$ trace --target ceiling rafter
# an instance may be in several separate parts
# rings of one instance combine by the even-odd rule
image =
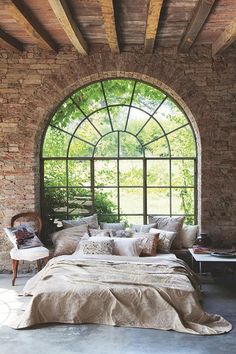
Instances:
[[[212,47],[212,56],[215,57],[216,57],[216,55],[220,54],[233,43],[236,39],[236,21],[233,21],[230,25],[226,27],[226,28],[217,39],[213,42]]]
[[[119,45],[118,40],[116,28],[115,17],[114,7],[113,4],[113,0],[100,0],[100,4],[103,18],[104,21],[104,25],[107,39],[112,53],[116,54],[120,53]]]
[[[0,30],[0,43],[1,43],[10,47],[16,49],[20,51],[23,51],[24,49],[23,43],[22,43],[15,38],[10,35],[1,29]]]
[[[195,41],[199,33],[207,19],[208,15],[209,15],[216,0],[199,0],[189,24],[182,38],[178,49],[180,52],[184,52],[188,51]]]
[[[8,5],[8,9],[10,14],[25,31],[33,38],[34,38],[41,47],[52,50],[57,51],[57,47],[56,43],[52,40],[48,33],[44,29],[39,22],[31,12],[28,8],[19,1],[15,0],[11,0],[10,4]]]
[[[144,44],[144,52],[147,53],[153,53],[156,37],[159,22],[161,10],[163,3],[164,0],[149,0],[147,16],[146,25],[145,37]]]
[[[81,55],[88,55],[88,46],[79,29],[78,26],[73,18],[70,10],[66,1],[64,0],[48,0],[51,7],[54,13],[61,25],[64,31],[70,40],[73,45]]]

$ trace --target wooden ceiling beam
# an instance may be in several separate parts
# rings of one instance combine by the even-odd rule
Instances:
[[[0,30],[0,44],[6,45],[11,48],[18,49],[16,50],[23,51],[24,49],[24,47],[22,43],[15,38],[5,32],[1,29]]]
[[[159,22],[161,9],[163,4],[163,0],[149,0],[147,16],[146,25],[145,37],[144,44],[144,52],[147,53],[153,53],[156,37]]]
[[[8,5],[8,9],[10,14],[23,29],[42,47],[47,49],[57,51],[57,46],[55,42],[51,39],[49,35],[40,24],[36,18],[33,15],[30,10],[19,1],[15,0],[11,0],[10,4]]]
[[[214,4],[216,0],[199,0],[189,24],[182,38],[178,49],[180,52],[184,52],[188,51],[195,41],[207,18],[211,11]]]
[[[230,25],[226,27],[226,28],[216,40],[212,45],[212,56],[215,57],[216,57],[216,55],[220,54],[233,43],[236,39],[236,21],[233,21]]]
[[[103,18],[104,22],[104,26],[106,34],[107,39],[111,50],[111,52],[115,54],[120,53],[116,28],[115,17],[113,2],[112,0],[100,0],[100,4]]]
[[[49,0],[49,3],[55,15],[62,26],[63,29],[73,45],[81,55],[88,55],[88,48],[87,44],[80,31],[76,23],[73,18],[69,8],[68,7],[67,2],[64,0]]]

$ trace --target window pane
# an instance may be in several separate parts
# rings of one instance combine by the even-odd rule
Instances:
[[[119,106],[117,107],[110,107],[109,109],[113,127],[114,130],[125,130],[126,123],[127,119],[128,111],[128,107],[125,107]]]
[[[117,157],[118,153],[118,137],[117,132],[114,132],[103,137],[98,144],[95,151],[95,156],[98,157]]]
[[[91,185],[91,180],[90,165],[90,161],[85,161],[79,160],[73,161],[69,160],[68,163],[68,185],[71,186],[87,186]]]
[[[190,216],[186,216],[184,222],[184,224],[190,225],[194,225],[195,224],[195,220],[194,215]]]
[[[151,118],[147,124],[145,126],[140,132],[137,137],[141,140],[143,144],[145,144],[163,135],[163,131],[162,130],[156,121],[152,118]]]
[[[96,127],[102,135],[106,134],[110,132],[111,132],[111,126],[108,114],[107,109],[102,109],[102,110],[95,113],[90,116],[89,119]]]
[[[143,223],[143,215],[137,216],[131,216],[121,215],[120,218],[121,222],[123,221],[127,223],[128,224],[127,226],[128,228],[131,224],[135,224],[142,225]]]
[[[101,213],[102,214],[97,213],[98,215],[98,221],[101,222],[113,223],[117,223],[119,222],[118,215],[116,214],[107,214],[109,215],[105,214]]]
[[[128,131],[134,134],[137,134],[150,117],[147,113],[143,112],[140,110],[133,107],[131,107],[129,117],[127,128],[127,132]]]
[[[92,194],[90,189],[88,188],[70,188],[68,192],[68,206],[69,218],[76,218],[84,214],[90,214],[92,211]]]
[[[183,125],[188,123],[188,121],[185,116],[184,114],[172,100],[168,98],[165,101],[160,107],[154,116],[160,123],[163,127],[166,133],[167,132],[171,131]]]
[[[164,214],[169,215],[170,213],[170,189],[168,188],[147,188],[147,210],[148,214],[153,214],[157,215],[160,214],[160,215]]]
[[[147,112],[152,114],[160,103],[164,98],[165,96],[162,92],[155,88],[146,84],[138,82],[135,89],[135,93],[133,99],[132,105],[143,109]]]
[[[95,191],[95,210],[98,215],[113,214],[117,214],[118,210],[117,203],[117,188],[96,188]]]
[[[150,186],[166,186],[170,185],[170,161],[168,160],[147,160],[147,185]]]
[[[194,139],[191,127],[190,126],[186,126],[186,127],[180,129],[168,135],[168,139],[170,143],[172,157],[195,157],[196,155],[195,139]]]
[[[171,165],[172,163],[172,185],[175,186],[193,186],[194,184],[194,161],[192,160],[172,160]]]
[[[108,105],[117,104],[125,104],[129,105],[130,103],[131,98],[134,85],[134,81],[127,80],[123,79],[123,80],[114,79],[112,80],[107,80],[103,81],[103,84],[105,92]]]
[[[71,157],[88,157],[92,156],[94,148],[94,147],[76,138],[73,138],[73,139],[70,146],[69,155]]]
[[[44,209],[46,213],[52,220],[52,221],[56,218],[60,220],[66,218],[67,214],[67,197],[66,199],[67,193],[66,188],[45,188],[45,202]]]
[[[101,137],[97,131],[88,120],[86,120],[80,125],[76,131],[75,135],[78,137],[83,139],[95,145],[100,138]]]
[[[84,119],[84,115],[82,113],[77,107],[71,100],[72,99],[67,99],[69,100],[65,101],[55,114],[50,122],[50,124],[54,125],[70,133],[73,133],[78,124]]]
[[[172,213],[175,214],[193,214],[194,212],[194,189],[192,188],[176,188],[172,189]]]
[[[123,214],[132,214],[136,213],[139,214],[143,213],[143,189],[139,188],[120,188],[120,212]]]
[[[44,162],[44,182],[45,186],[66,186],[66,161],[60,160],[49,160]]]
[[[136,157],[143,156],[143,149],[136,137],[128,133],[126,133],[120,132],[120,156],[123,157]]]
[[[105,100],[100,83],[95,83],[83,88],[75,93],[72,97],[86,115],[90,114],[91,113],[96,110],[105,106]]]
[[[145,146],[145,155],[148,157],[169,157],[170,155],[169,147],[167,141],[165,137],[162,138],[156,141]]]
[[[97,160],[94,163],[95,184],[95,186],[116,186],[117,184],[117,161],[115,160],[107,160],[103,161]]]
[[[123,186],[142,186],[143,184],[143,161],[135,160],[120,160],[119,163],[119,169],[120,185]]]
[[[49,126],[46,133],[43,146],[43,157],[63,157],[67,156],[67,150],[71,136],[56,129],[50,126]]]

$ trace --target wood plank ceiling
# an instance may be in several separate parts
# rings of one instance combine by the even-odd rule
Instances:
[[[88,55],[94,49],[100,51],[107,47],[113,53],[117,54],[123,51],[132,51],[136,46],[142,49],[144,53],[158,52],[161,47],[177,48],[179,52],[189,52],[193,47],[204,45],[211,46],[213,58],[222,53],[236,41],[236,0],[107,0],[1,0],[0,9],[0,48],[10,48],[21,51],[27,50],[28,45],[37,45],[45,50],[51,50],[57,52],[61,47],[72,44],[81,55]]]

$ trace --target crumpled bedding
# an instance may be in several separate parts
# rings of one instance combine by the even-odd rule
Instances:
[[[118,326],[174,330],[179,332],[202,335],[213,335],[229,332],[232,328],[231,324],[219,315],[204,312],[199,302],[200,294],[196,277],[183,261],[156,257],[150,258],[107,256],[80,256],[75,259],[71,256],[55,258],[49,261],[45,268],[28,281],[23,291],[23,295],[32,295],[32,299],[25,311],[11,326],[17,329],[25,328],[40,324],[51,323],[91,323]]]

